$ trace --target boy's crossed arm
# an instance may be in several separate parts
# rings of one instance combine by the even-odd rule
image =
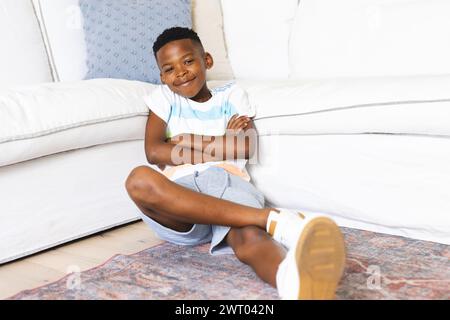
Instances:
[[[179,147],[189,148],[192,150],[196,150],[214,158],[213,160],[209,160],[207,161],[234,159],[246,159],[250,158],[255,150],[254,145],[256,141],[256,132],[250,117],[234,115],[228,123],[225,135],[221,136],[206,136],[191,134],[180,134],[168,140],[168,142]]]
[[[165,134],[167,124],[161,119],[153,113],[150,113],[147,123],[145,142],[145,148],[147,159],[149,163],[161,166],[167,165],[194,164],[212,161],[218,161],[232,159],[248,159],[253,156],[256,149],[257,135],[251,118],[244,116],[239,117],[235,114],[229,121],[225,135],[221,136],[204,136],[192,134],[181,134],[172,138],[167,140]]]

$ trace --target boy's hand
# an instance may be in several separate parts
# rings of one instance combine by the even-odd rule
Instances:
[[[236,134],[243,130],[248,124],[248,123],[251,119],[250,117],[246,116],[239,116],[236,114],[231,117],[231,118],[228,123],[227,128],[227,132],[232,132],[230,133]]]

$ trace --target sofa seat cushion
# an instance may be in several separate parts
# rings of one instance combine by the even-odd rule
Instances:
[[[148,113],[148,109],[142,98],[151,92],[155,85],[141,82],[113,79],[97,79],[87,81],[43,84],[0,90],[0,166],[7,165],[55,153],[102,144],[129,140],[142,139]]]
[[[295,80],[258,82],[241,80],[237,82],[247,90],[250,102],[256,107],[257,113],[255,119],[255,124],[260,135],[272,135],[283,134],[287,135],[320,134],[350,134],[373,133],[435,135],[450,136],[450,75],[444,76],[388,77],[358,78],[315,80]]]

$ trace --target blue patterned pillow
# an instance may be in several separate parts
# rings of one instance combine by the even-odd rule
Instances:
[[[87,50],[87,60],[88,72],[85,79],[102,78],[116,78],[154,83],[160,83],[159,71],[152,50],[153,43],[159,34],[167,28],[176,26],[192,28],[191,11],[191,0],[79,0],[80,7],[84,18],[84,28]]]

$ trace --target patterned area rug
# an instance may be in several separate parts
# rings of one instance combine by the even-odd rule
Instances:
[[[210,256],[208,252],[209,246],[185,247],[164,243],[135,254],[115,256],[102,265],[79,274],[71,274],[53,283],[34,289],[21,292],[9,299],[156,299],[218,299],[267,300],[278,299],[277,291],[260,280],[249,267],[238,261],[234,255]],[[347,263],[344,276],[337,291],[337,299],[450,299],[450,246],[428,242],[358,230],[343,228],[347,247]]]

